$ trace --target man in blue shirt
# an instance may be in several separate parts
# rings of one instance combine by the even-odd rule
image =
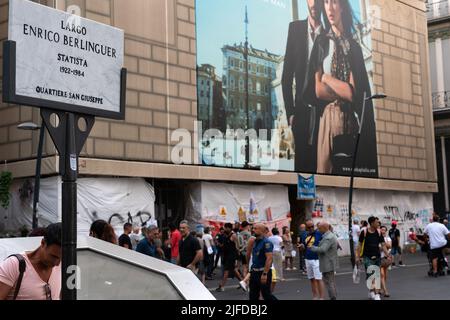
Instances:
[[[249,287],[250,287],[249,299],[252,301],[259,300],[260,294],[262,294],[264,300],[277,300],[271,291],[272,275],[271,269],[273,258],[272,254],[273,250],[273,245],[266,237],[266,227],[262,224],[256,224],[254,227],[254,233],[256,238],[254,242],[251,250],[247,250],[247,261],[250,261],[250,254],[252,254],[252,263],[250,281]]]
[[[322,280],[322,275],[319,268],[319,261],[318,254],[309,249],[314,246],[318,246],[322,238],[322,234],[316,229],[312,220],[308,220],[306,223],[306,232],[301,239],[301,243],[298,250],[305,251],[305,257],[307,276],[311,283],[312,290],[313,300],[325,299],[324,292],[324,288]]]
[[[146,237],[138,243],[136,250],[138,252],[149,256],[156,257],[157,249],[156,245],[154,241],[156,238],[157,233],[158,235],[159,229],[155,225],[151,225],[148,229],[146,235]]]

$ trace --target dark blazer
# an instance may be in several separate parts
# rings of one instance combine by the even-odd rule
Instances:
[[[310,80],[307,75],[309,61],[308,20],[298,20],[290,23],[282,78],[282,85],[283,97],[288,121],[291,116],[295,116],[294,124],[292,128],[295,142],[295,171],[300,172],[316,172],[317,147],[315,143],[310,141],[310,128],[315,128],[316,133],[318,129],[318,121],[312,116],[310,108],[305,105],[304,95],[307,84]],[[295,78],[296,92],[294,97],[293,83]],[[313,134],[313,139],[316,140],[317,134]]]

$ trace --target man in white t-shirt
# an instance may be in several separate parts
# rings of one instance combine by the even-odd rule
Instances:
[[[203,241],[205,245],[204,255],[203,260],[204,258],[204,264],[206,268],[206,279],[208,280],[212,280],[212,272],[214,260],[214,243],[212,235],[210,233],[210,227],[206,227],[204,230],[204,234],[202,238]]]
[[[437,278],[438,264],[438,260],[443,254],[443,250],[447,244],[447,240],[450,239],[450,232],[443,224],[439,223],[439,215],[433,215],[433,222],[428,225],[425,229],[424,233],[428,235],[430,243],[431,255],[433,267],[433,276]]]
[[[272,231],[272,235],[268,239],[273,245],[273,264],[275,268],[276,274],[276,278],[277,282],[279,280],[284,281],[283,270],[282,252],[282,248],[283,240],[279,234],[279,230],[277,228],[273,228]]]

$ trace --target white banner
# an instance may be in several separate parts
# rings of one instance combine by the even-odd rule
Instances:
[[[110,220],[118,236],[123,232],[123,225],[131,216],[132,222],[140,226],[144,223],[157,225],[154,206],[155,196],[153,187],[143,179],[137,178],[79,178],[77,182],[77,234],[82,235],[88,235],[91,223],[98,219]],[[33,179],[14,180],[11,190],[11,203],[7,211],[0,207],[0,231],[16,231],[24,226],[30,229],[32,224],[33,184]],[[40,189],[40,198],[38,216],[39,226],[45,226],[51,223],[61,221],[61,177],[49,177],[41,180]]]
[[[370,216],[375,216],[379,218],[382,225],[386,226],[389,230],[391,227],[391,222],[395,220],[401,233],[401,246],[407,242],[408,233],[411,228],[417,233],[421,234],[428,223],[429,223],[433,212],[433,203],[432,194],[426,193],[399,192],[391,191],[359,190],[354,190],[352,208],[352,220],[357,219],[360,221],[365,220],[367,221]],[[331,223],[337,235],[341,245],[344,249],[344,253],[348,253],[349,241],[348,228],[348,189],[340,188],[325,188],[317,187],[317,198],[315,202],[313,213],[313,220],[317,221],[322,220],[326,220]]]
[[[287,216],[290,211],[290,207],[288,195],[288,187],[279,185],[249,185],[218,183],[200,182],[189,185],[189,190],[186,217],[191,223],[199,223],[203,221],[209,221],[232,222],[238,221],[259,222],[268,222],[282,220],[287,220]]]

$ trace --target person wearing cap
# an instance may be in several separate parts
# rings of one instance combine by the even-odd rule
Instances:
[[[145,235],[145,238],[138,243],[136,250],[138,252],[152,257],[156,257],[157,255],[157,247],[155,241],[159,233],[159,231],[158,227],[154,225],[150,225],[147,229],[147,231]]]
[[[392,241],[392,245],[391,254],[393,257],[392,266],[395,266],[395,257],[398,253],[399,259],[399,266],[405,266],[402,261],[402,252],[400,242],[400,232],[397,228],[397,221],[393,220],[391,226],[392,228],[390,229],[388,234]]]

